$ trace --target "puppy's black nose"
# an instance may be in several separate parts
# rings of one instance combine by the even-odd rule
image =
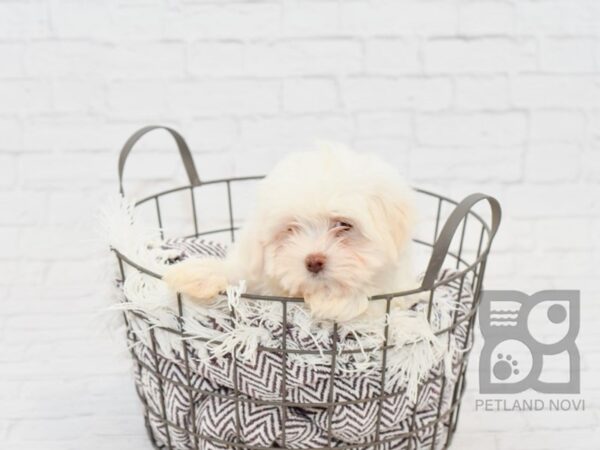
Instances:
[[[323,270],[326,260],[326,256],[321,253],[316,253],[306,256],[305,263],[307,270],[315,274],[320,272]]]

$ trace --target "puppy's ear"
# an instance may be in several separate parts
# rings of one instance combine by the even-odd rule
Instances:
[[[389,255],[393,258],[397,258],[406,247],[411,238],[415,222],[415,210],[412,192],[407,188],[405,189],[398,189],[373,195],[369,199],[369,210],[374,229],[377,236],[372,238],[381,240],[385,246],[389,251]]]
[[[262,238],[262,234],[254,220],[244,228],[234,249],[235,253],[234,259],[239,264],[244,266],[239,268],[247,282],[248,281],[261,280],[264,269],[264,254],[265,246]]]

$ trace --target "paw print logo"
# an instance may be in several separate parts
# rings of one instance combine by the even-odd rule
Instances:
[[[500,353],[497,356],[497,360],[493,367],[493,373],[496,378],[500,380],[508,380],[511,376],[515,375],[519,375],[518,362],[517,360],[512,358],[512,355],[509,354],[505,356]]]
[[[516,393],[531,389],[544,393],[580,393],[579,353],[575,343],[579,328],[579,291],[562,290],[558,291],[542,291],[530,296],[518,291],[483,291],[479,321],[484,340],[484,345],[481,352],[479,372],[480,392],[502,394]],[[544,366],[556,366],[558,361],[568,365],[565,372],[569,376],[563,380],[546,381],[544,375]]]

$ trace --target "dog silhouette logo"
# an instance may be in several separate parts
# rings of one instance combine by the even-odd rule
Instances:
[[[546,290],[530,295],[517,291],[491,290],[482,292],[479,322],[484,341],[480,357],[479,372],[480,394],[512,394],[531,389],[541,393],[564,394],[576,394],[580,392],[580,356],[575,341],[579,331],[580,319],[580,292],[573,290]]]

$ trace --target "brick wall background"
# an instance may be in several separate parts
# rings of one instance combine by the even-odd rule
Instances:
[[[303,0],[191,1],[181,0],[1,0],[0,5],[0,329],[0,446],[4,449],[149,449],[121,334],[108,332],[101,260],[107,251],[93,234],[96,207],[116,188],[117,150],[132,131],[148,123],[168,124],[182,131],[193,149],[201,177],[263,173],[283,154],[320,138],[344,141],[361,150],[379,153],[400,167],[413,183],[459,198],[475,190],[491,193],[502,201],[505,217],[488,269],[487,287],[533,291],[549,288],[581,288],[583,320],[578,342],[582,355],[582,396],[586,401],[586,412],[475,413],[477,350],[470,367],[471,375],[455,449],[592,449],[598,446],[600,377],[598,268],[600,261],[600,8],[598,0]],[[182,181],[184,175],[170,142],[159,134],[147,140],[129,162],[125,175],[133,192]]]

